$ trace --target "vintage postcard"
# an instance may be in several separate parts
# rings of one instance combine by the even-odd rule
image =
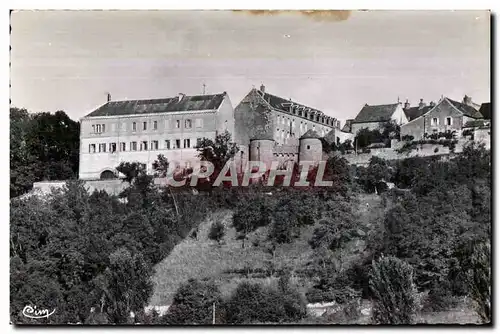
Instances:
[[[491,11],[395,11],[193,10],[109,11],[15,10],[11,12],[10,173],[10,318],[13,325],[77,324],[82,325],[342,325],[491,324],[491,254],[492,196],[491,145]]]

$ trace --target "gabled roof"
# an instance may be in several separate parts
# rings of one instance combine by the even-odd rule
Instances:
[[[353,121],[352,123],[378,122],[389,121],[396,110],[398,106],[398,102],[394,104],[380,105],[369,106],[371,105],[366,104],[361,110]]]
[[[407,115],[408,121],[410,121],[417,118],[431,110],[434,106],[432,106],[428,105],[430,106],[418,107],[412,107],[405,109],[404,110],[406,117]]]
[[[491,119],[491,103],[489,102],[487,103],[483,103],[480,108],[479,111],[483,116],[486,119]]]
[[[472,107],[468,105],[453,100],[448,98],[446,98],[451,104],[466,116],[474,118],[483,118],[483,115],[478,111]]]
[[[110,116],[157,113],[190,111],[213,110],[217,110],[222,103],[226,94],[225,92],[221,94],[190,96],[183,96],[181,100],[177,97],[164,98],[160,99],[137,100],[115,101],[108,102],[94,111],[84,117]]]
[[[304,133],[300,138],[301,139],[307,139],[314,138],[319,139],[321,138],[317,132],[311,129],[310,129]]]

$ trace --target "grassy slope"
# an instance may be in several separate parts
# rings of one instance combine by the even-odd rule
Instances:
[[[265,282],[269,283],[275,279],[251,272],[256,269],[263,269],[273,264],[275,269],[283,267],[300,269],[304,267],[310,259],[313,251],[308,244],[315,226],[303,228],[300,238],[289,244],[282,245],[277,248],[274,258],[266,249],[263,243],[267,233],[267,227],[261,228],[251,234],[245,244],[245,248],[241,248],[242,242],[235,239],[236,231],[231,225],[232,211],[219,211],[214,213],[199,226],[198,240],[187,238],[175,247],[171,254],[156,266],[156,270],[154,278],[155,289],[149,305],[169,305],[175,292],[179,286],[190,278],[205,279],[211,278],[215,279],[220,288],[223,295],[227,296],[241,281],[246,280]],[[360,225],[365,231],[372,229],[371,222],[380,221],[384,211],[379,196],[373,195],[360,195],[355,202],[355,211],[359,216]],[[477,321],[477,317],[468,306],[461,305],[459,308],[445,312],[438,312],[419,315],[419,322],[432,323],[469,323]],[[220,245],[208,239],[208,231],[213,221],[222,221],[226,227],[226,233],[223,243]],[[361,255],[361,251],[364,247],[364,241],[357,240],[350,243],[344,249],[344,263],[351,262]],[[304,293],[311,286],[311,282],[295,278],[295,282]],[[250,268],[250,275],[242,275],[231,271],[244,269]],[[356,323],[369,323],[368,317],[362,315]],[[362,303],[369,304],[369,300]],[[260,240],[260,244],[254,244]]]

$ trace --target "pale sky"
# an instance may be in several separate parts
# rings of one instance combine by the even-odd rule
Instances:
[[[181,92],[190,95],[201,94],[205,82],[207,93],[228,92],[234,107],[252,88],[264,83],[268,92],[313,107],[341,120],[354,117],[364,104],[387,104],[408,98],[414,106],[422,97],[426,102],[438,100],[442,95],[459,100],[467,93],[477,103],[490,102],[490,13],[485,11],[363,11],[340,14],[329,18],[316,18],[296,13],[286,13],[272,16],[222,11],[22,11],[11,13],[11,101],[13,106],[25,108],[33,112],[65,110],[71,118],[77,120],[105,102],[108,91],[114,100],[172,97]]]

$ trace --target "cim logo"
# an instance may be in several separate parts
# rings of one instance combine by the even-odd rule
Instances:
[[[38,319],[47,318],[53,314],[55,313],[55,309],[51,311],[50,313],[48,309],[37,309],[37,306],[34,306],[28,305],[23,308],[22,314],[26,317],[34,319]]]

